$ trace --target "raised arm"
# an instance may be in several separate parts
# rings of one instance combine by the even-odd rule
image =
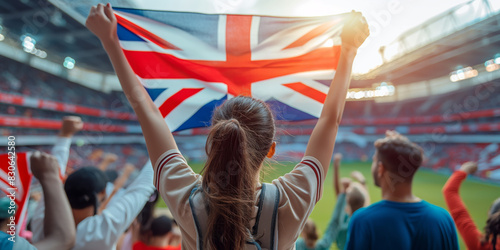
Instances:
[[[353,12],[344,25],[341,37],[342,41],[341,53],[337,69],[324,103],[322,111],[317,123],[311,135],[305,154],[307,156],[312,156],[319,160],[323,167],[325,175],[327,172],[333,151],[335,141],[342,115],[349,86],[353,61],[359,47],[364,41],[369,34],[368,26],[363,16],[358,12]]]
[[[107,207],[108,203],[112,200],[114,196],[125,184],[128,180],[131,174],[135,169],[135,166],[129,163],[127,163],[124,168],[124,170],[122,174],[115,180],[113,184],[114,184],[113,190],[109,196],[103,201],[99,207],[98,214],[101,214],[103,210]],[[148,167],[150,166],[145,166]]]
[[[45,153],[35,152],[31,157],[31,169],[35,177],[39,180],[43,190],[45,202],[44,233],[44,238],[33,245],[38,249],[71,249],[75,243],[76,228],[70,206],[63,189],[63,185],[59,175],[58,163],[56,158]]]
[[[140,212],[154,191],[153,180],[153,169],[149,160],[143,167],[134,181],[127,187],[122,195],[116,201],[110,202],[101,214],[87,218],[85,223],[79,223],[79,229],[88,233],[82,234],[77,235],[77,247],[83,246],[84,239],[89,237],[94,239],[92,243],[85,243],[85,249],[111,249],[114,244],[131,224]]]
[[[477,171],[477,164],[473,162],[467,162],[461,165],[460,170],[453,173],[444,186],[442,191],[449,211],[455,222],[456,226],[468,249],[479,249],[481,245],[481,231],[478,229],[468,211],[459,194],[459,189],[462,182],[466,179],[468,174],[472,174]]]
[[[71,141],[74,134],[81,130],[83,127],[83,123],[80,117],[76,116],[65,116],[62,120],[62,125],[58,135],[58,137],[51,152],[52,155],[55,156],[59,164],[61,176],[65,176],[67,168],[67,164],[70,152]]]
[[[337,198],[340,192],[340,180],[339,173],[340,163],[342,158],[342,154],[338,153],[334,155],[334,168],[333,183],[336,196]]]
[[[117,161],[118,160],[118,156],[112,153],[107,153],[106,155],[105,153],[104,159],[99,163],[98,168],[103,171],[107,171],[106,170],[109,166],[111,164]]]
[[[136,114],[140,123],[146,143],[150,158],[154,166],[161,154],[171,149],[178,149],[173,137],[161,114],[149,96],[130,66],[120,46],[117,34],[117,21],[110,4],[105,5],[99,4],[96,7],[92,7],[86,22],[86,27],[99,38],[111,61],[118,77],[122,88],[125,94]]]

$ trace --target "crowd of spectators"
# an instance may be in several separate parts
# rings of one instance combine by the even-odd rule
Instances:
[[[0,103],[0,114],[14,117],[31,118],[43,119],[54,120],[61,120],[64,116],[73,115],[70,113],[34,108],[12,105]],[[97,123],[101,123],[105,121],[114,125],[139,125],[138,121],[132,120],[120,119],[104,117],[99,117],[87,115],[79,115],[84,122]]]
[[[407,100],[395,102],[379,103],[372,100],[346,102],[344,114],[343,118],[354,118],[409,117],[435,115],[448,115],[454,113],[470,112],[495,108],[500,107],[500,88],[491,82],[480,85],[465,88],[445,94],[428,96]]]
[[[94,90],[58,77],[5,57],[0,57],[0,68],[2,68],[0,75],[0,91],[6,93],[17,94],[30,97],[62,102],[72,104],[98,108],[109,107],[114,107],[117,109],[133,112],[122,92],[114,91],[108,94],[100,91]],[[28,74],[25,72],[31,72]]]

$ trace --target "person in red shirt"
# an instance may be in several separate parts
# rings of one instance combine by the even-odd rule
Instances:
[[[180,233],[176,233],[174,229],[174,224],[172,220],[166,216],[160,216],[153,219],[150,225],[149,230],[144,233],[144,238],[146,242],[140,240],[134,243],[132,250],[181,250]]]
[[[484,234],[480,231],[474,223],[468,211],[459,194],[459,189],[461,184],[468,174],[472,174],[477,171],[477,164],[473,162],[467,162],[461,165],[460,170],[453,173],[443,188],[443,194],[450,213],[454,220],[458,230],[464,241],[468,249],[473,250],[477,249],[482,250],[500,249],[500,198],[495,200],[489,211]]]

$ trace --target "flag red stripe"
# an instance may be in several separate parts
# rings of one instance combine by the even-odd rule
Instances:
[[[226,21],[226,57],[228,65],[233,65],[236,63],[242,63],[248,65],[251,63],[251,51],[250,36],[251,32],[252,16],[228,15]],[[233,67],[225,70],[223,74],[232,80],[228,86],[228,93],[235,96],[240,95],[251,96],[251,82],[241,80],[241,69],[239,70]]]
[[[296,91],[304,95],[321,103],[325,103],[324,102],[326,98],[326,94],[313,88],[306,85],[300,82],[297,82],[293,83],[283,84],[283,86],[287,87]]]
[[[174,109],[180,104],[188,98],[196,94],[202,90],[204,89],[202,88],[184,88],[179,91],[166,100],[159,108],[159,109],[164,118],[165,117]]]
[[[130,31],[156,44],[164,49],[180,50],[179,48],[166,41],[160,37],[135,24],[120,16],[116,14],[115,14],[118,23]]]
[[[232,15],[227,15],[226,20],[226,46],[227,60],[238,60],[248,62],[251,60],[250,31],[251,30],[252,16]],[[238,57],[231,57],[236,56]],[[244,57],[241,56],[244,55]]]
[[[17,153],[17,157],[18,169],[19,174],[22,180],[27,180],[31,178],[32,174],[30,173],[30,169],[28,169],[27,154],[25,153]],[[23,188],[27,187],[30,183],[24,183],[23,181]]]
[[[154,52],[134,51],[123,50],[131,66],[136,74],[143,79],[195,79],[208,82],[220,82],[228,84],[228,93],[235,96],[249,91],[251,83],[296,73],[320,70],[336,70],[341,47],[335,45],[334,48],[320,48],[300,56],[288,58],[264,60],[241,62],[237,60],[229,62],[221,61],[209,61],[180,59],[172,55]],[[156,65],[153,67],[146,67],[143,65]]]

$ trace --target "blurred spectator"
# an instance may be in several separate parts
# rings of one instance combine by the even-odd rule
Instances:
[[[75,226],[70,207],[67,199],[62,188],[62,182],[60,178],[58,162],[56,158],[47,154],[38,152],[34,152],[31,156],[30,161],[31,169],[33,174],[41,184],[45,199],[47,203],[47,209],[42,213],[43,222],[46,226],[44,233],[34,245],[29,244],[26,240],[18,236],[9,241],[10,235],[6,233],[9,227],[7,222],[11,215],[10,198],[6,198],[0,199],[0,249],[4,250],[19,249],[28,250],[37,249],[41,250],[64,249],[71,249],[75,243]]]
[[[145,231],[147,242],[139,241],[135,242],[132,249],[135,250],[181,250],[180,240],[175,240],[177,244],[171,245],[174,237],[175,237],[173,230],[174,226],[172,219],[168,217],[163,215],[155,218],[150,223],[149,229],[146,233]]]
[[[370,199],[367,190],[364,176],[358,171],[351,172],[351,176],[358,182],[351,182],[351,178],[344,178],[340,179],[339,174],[340,162],[343,156],[338,153],[334,155],[334,176],[333,178],[334,188],[337,198],[336,204],[331,218],[327,228],[321,239],[319,239],[315,222],[308,218],[300,237],[295,244],[297,250],[328,250],[334,241],[339,249],[343,249],[346,241],[348,225],[350,219],[353,213],[362,207],[370,205]]]
[[[375,142],[376,152],[373,157],[372,170],[375,185],[381,188],[382,200],[365,208],[360,208],[350,219],[346,245],[345,249],[432,249],[441,250],[448,249],[453,250],[458,249],[458,238],[453,220],[448,212],[415,196],[412,191],[413,176],[421,165],[423,160],[423,150],[418,146],[394,131],[388,131],[386,137]]]
[[[485,232],[483,233],[477,228],[459,194],[460,185],[469,174],[473,174],[478,168],[476,163],[472,162],[466,162],[461,166],[460,170],[455,172],[448,180],[443,188],[443,194],[449,210],[455,222],[456,226],[468,249],[486,250],[495,249],[500,249],[500,198],[494,201],[488,212],[488,218],[486,223]]]

